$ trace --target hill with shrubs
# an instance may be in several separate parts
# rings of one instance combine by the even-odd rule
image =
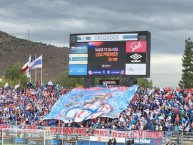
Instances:
[[[43,76],[43,81],[45,82],[50,80],[55,81],[57,81],[58,77],[67,69],[68,61],[68,48],[64,47],[58,47],[51,45],[46,44],[39,42],[33,42],[29,40],[23,39],[18,38],[10,35],[4,32],[0,31],[0,77],[4,76],[6,68],[15,64],[16,63],[20,63],[21,67],[27,62],[30,55],[30,53],[32,57],[43,55],[43,70],[42,68]],[[40,76],[41,69],[37,70],[36,80],[40,80],[41,74]],[[36,78],[35,77],[35,73],[33,71],[32,73],[32,79]]]

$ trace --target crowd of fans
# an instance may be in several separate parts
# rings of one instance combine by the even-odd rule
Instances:
[[[125,110],[120,114],[119,118],[115,119],[107,118],[99,118],[88,120],[78,124],[76,123],[65,123],[65,124],[61,121],[53,119],[51,120],[43,120],[43,116],[44,116],[50,112],[54,104],[63,94],[68,93],[71,89],[65,88],[60,84],[58,84],[55,86],[47,84],[45,87],[40,86],[40,83],[27,83],[26,87],[22,89],[19,87],[15,89],[10,87],[2,88],[0,94],[0,124],[7,124],[20,126],[25,125],[50,126],[59,126],[78,127],[101,128],[125,130],[147,130],[170,131],[193,131],[193,89],[167,88],[145,88],[139,87]]]
[[[48,114],[51,110],[54,103],[58,100],[60,96],[69,91],[69,89],[65,88],[62,87],[60,83],[55,86],[47,84],[45,87],[40,86],[40,83],[29,83],[28,81],[25,88],[21,88],[19,87],[15,89],[11,87],[2,88],[1,90],[0,99],[0,124],[7,124],[20,126],[24,125],[28,125],[47,126],[58,125],[59,120],[43,120],[44,115]]]

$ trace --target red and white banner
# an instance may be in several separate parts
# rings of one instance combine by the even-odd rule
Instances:
[[[121,131],[105,129],[97,129],[83,128],[65,127],[64,128],[60,127],[41,127],[47,130],[49,130],[53,133],[57,134],[72,135],[77,134],[75,135],[84,136],[94,136],[107,137],[124,138],[145,139],[143,138],[158,139],[162,138],[163,134],[161,131],[143,131],[139,130],[125,131]],[[23,129],[37,129],[40,127],[38,126],[23,126],[22,130]],[[13,128],[13,126],[1,124],[0,126],[0,130],[2,130],[2,128]]]

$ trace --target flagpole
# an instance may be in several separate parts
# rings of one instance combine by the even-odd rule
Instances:
[[[43,85],[43,81],[42,74],[43,62],[43,58],[42,56],[42,61],[41,74],[41,85]]]
[[[30,32],[28,27],[28,42],[30,39]],[[30,84],[31,82],[31,71],[29,69],[30,79]],[[31,57],[31,54],[30,55]],[[31,63],[31,60],[30,61]]]
[[[35,81],[36,83],[37,72],[35,68]],[[36,58],[36,53],[35,55],[35,60]]]
[[[31,82],[31,71],[29,71],[30,75],[30,84]]]
[[[30,79],[30,84],[31,82],[31,71],[29,69]],[[28,30],[28,41],[29,39],[29,28]],[[31,58],[30,63],[32,59],[31,57],[31,53],[30,55],[30,60]]]

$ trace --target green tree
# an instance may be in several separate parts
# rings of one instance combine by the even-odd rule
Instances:
[[[83,86],[84,81],[83,78],[78,78],[80,77],[74,78],[72,78],[68,76],[68,71],[64,71],[64,74],[63,72],[59,78],[58,77],[58,82],[62,83],[63,86],[67,87],[71,88],[69,87],[74,87]]]
[[[180,83],[179,81],[179,86],[181,87],[188,88],[192,88],[193,86],[193,53],[192,49],[193,47],[193,43],[189,37],[186,41],[185,39],[185,48],[182,58],[182,75]]]
[[[16,84],[21,84],[19,85],[23,86],[25,85],[27,81],[27,78],[24,73],[23,75],[20,71],[22,67],[20,63],[19,64],[18,62],[10,66],[6,69],[4,73],[5,79],[8,83],[9,81],[9,84],[15,85]]]
[[[94,81],[95,86],[96,85],[100,85],[100,82],[101,78],[96,77]]]
[[[147,78],[137,78],[137,83],[140,87],[147,88],[152,88],[153,84],[152,80],[149,81]]]

